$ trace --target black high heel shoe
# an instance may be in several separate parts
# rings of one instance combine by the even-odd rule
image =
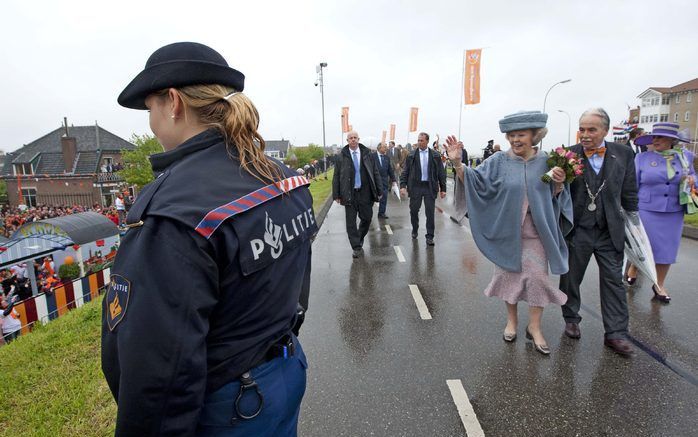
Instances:
[[[671,297],[667,295],[658,294],[660,293],[657,290],[657,286],[653,284],[652,286],[652,290],[654,294],[654,299],[662,303],[668,303],[671,301]]]
[[[533,338],[528,329],[527,327],[526,329],[526,337],[527,339],[532,341],[533,344],[535,349],[540,353],[544,355],[550,355],[550,350],[548,346],[546,345],[540,345],[536,343],[533,340]]]

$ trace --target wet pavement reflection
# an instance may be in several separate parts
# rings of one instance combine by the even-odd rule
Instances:
[[[582,339],[573,341],[562,334],[564,326],[559,307],[547,307],[543,316],[543,330],[553,354],[546,358],[535,352],[523,336],[528,314],[524,303],[519,304],[519,338],[510,345],[500,339],[506,321],[505,304],[482,294],[494,268],[479,252],[466,229],[449,219],[449,197],[437,203],[446,213],[437,213],[435,247],[426,247],[423,227],[417,240],[411,238],[407,203],[389,199],[387,220],[374,220],[364,247],[364,257],[353,260],[345,229],[343,207],[333,205],[314,245],[310,311],[300,337],[309,360],[308,381],[298,433],[304,436],[420,436],[424,435],[461,436],[466,434],[445,380],[460,379],[486,436],[691,436],[698,427],[698,380],[691,380],[698,372],[698,340],[695,336],[696,283],[690,266],[698,266],[698,241],[683,240],[677,265],[673,266],[666,284],[675,300],[668,306],[651,300],[651,288],[640,279],[628,293],[631,335],[642,347],[631,360],[617,356],[603,347],[603,328],[599,318],[598,269],[592,260],[582,286]],[[421,320],[408,285],[417,285],[433,320]],[[393,246],[399,246],[407,262],[398,262]],[[384,227],[390,225],[392,236]]]

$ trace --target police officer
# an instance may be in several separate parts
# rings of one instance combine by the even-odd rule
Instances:
[[[123,91],[117,101],[124,107],[149,110],[150,127],[166,151],[150,157],[157,179],[143,189],[126,217],[127,229],[113,267],[103,306],[102,347],[102,369],[118,406],[116,436],[296,436],[298,416],[306,381],[306,358],[292,330],[297,325],[299,300],[307,307],[312,239],[317,232],[307,180],[263,154],[264,142],[258,131],[258,112],[243,92],[244,75],[229,66],[221,55],[205,45],[187,42],[164,46],[151,55],[144,68]]]

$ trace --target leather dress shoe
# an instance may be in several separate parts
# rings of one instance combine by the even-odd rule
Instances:
[[[381,219],[388,219],[389,217],[387,215],[383,214],[378,214],[378,218]]]
[[[412,232],[411,237],[412,235],[412,239],[416,239],[418,236],[417,232]]]
[[[624,356],[628,357],[633,355],[634,351],[629,341],[624,339],[604,339],[604,345],[608,347],[618,354]]]
[[[433,240],[434,239],[426,239],[426,242],[427,246],[434,246],[435,244]]]
[[[581,333],[579,328],[579,324],[575,322],[568,322],[565,324],[565,328],[564,332],[567,337],[575,339],[579,339],[581,337]]]
[[[357,249],[353,250],[352,257],[354,258],[358,258],[362,255],[363,251],[361,248],[359,249]]]

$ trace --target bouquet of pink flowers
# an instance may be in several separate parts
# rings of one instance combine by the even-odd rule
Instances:
[[[564,170],[566,174],[565,183],[570,183],[578,176],[583,175],[584,168],[581,157],[579,155],[567,148],[559,147],[548,154],[547,165],[551,170],[542,176],[541,180],[546,183],[552,183],[552,168],[559,167]]]

